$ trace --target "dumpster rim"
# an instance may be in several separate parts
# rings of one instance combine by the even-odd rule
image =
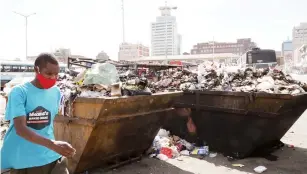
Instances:
[[[273,98],[286,99],[290,99],[290,100],[294,98],[299,97],[306,95],[307,97],[307,92],[295,94],[278,94],[274,93],[256,92],[246,92],[228,91],[219,91],[201,90],[192,90],[190,91],[183,91],[183,95],[195,94],[199,93],[198,94],[216,95],[225,96],[243,96],[252,95],[256,97],[267,98]]]
[[[112,97],[77,97],[74,101],[74,103],[84,103],[85,101],[91,103],[101,103],[105,101],[114,101],[124,99],[133,98],[131,99],[144,98],[152,98],[154,96],[172,96],[174,97],[183,95],[183,92],[181,91],[177,91],[175,92],[168,92],[158,93],[151,95],[144,95],[130,96]]]

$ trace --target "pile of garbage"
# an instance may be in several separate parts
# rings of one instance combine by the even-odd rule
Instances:
[[[164,71],[161,72],[161,80],[150,85],[151,89],[155,92],[175,89],[184,91],[189,90],[201,90],[224,91],[249,92],[261,92],[281,94],[294,94],[303,93],[307,91],[306,84],[295,80],[289,75],[280,70],[276,69],[255,69],[251,68],[237,69],[239,68],[233,69],[225,67],[221,67],[217,64],[213,62],[206,62],[199,65],[198,68],[198,72],[192,72],[188,70]]]
[[[7,121],[5,121],[4,117],[0,117],[0,126],[1,124],[0,131],[1,135],[0,140],[1,142],[4,138],[5,134],[7,131],[9,127],[9,122]]]
[[[148,95],[152,94],[151,93],[148,87],[147,89],[148,82],[146,78],[140,78],[138,77],[125,67],[118,70],[113,64],[107,63],[96,63],[90,69],[85,69],[77,74],[73,73],[65,74],[59,77],[57,85],[60,88],[63,95],[63,100],[70,100],[76,96],[85,97],[104,97],[125,96],[140,95],[139,93]]]
[[[153,93],[158,92],[163,92],[173,90],[192,90],[196,89],[196,85],[198,81],[197,78],[197,73],[193,72],[188,69],[184,69],[176,68],[178,69],[163,70],[159,71],[159,75],[158,77],[159,81],[155,82],[150,82],[149,87]]]
[[[200,158],[202,158],[206,156],[214,157],[218,154],[216,153],[211,153],[209,152],[209,148],[208,146],[196,147],[195,144],[192,144],[183,139],[179,137],[174,135],[170,135],[169,131],[163,130],[165,129],[160,129],[160,130],[155,138],[152,146],[150,150],[150,157],[154,157],[164,161],[170,158],[176,158],[182,155],[185,156],[196,156]]]
[[[199,65],[197,71],[192,71],[188,69],[176,68],[164,70],[156,72],[158,81],[154,80],[149,80],[142,76],[141,77],[134,71],[124,66],[119,68],[112,64],[107,62],[94,64],[90,69],[85,69],[81,72],[68,73],[60,77],[57,84],[60,88],[63,95],[61,100],[62,106],[74,100],[77,96],[93,98],[123,96],[146,95],[151,95],[152,93],[163,92],[178,90],[184,91],[189,90],[201,90],[224,91],[251,92],[261,92],[281,94],[295,94],[302,93],[307,91],[307,85],[301,82],[294,80],[292,77],[277,69],[254,69],[250,68],[240,69],[236,68],[232,69],[226,67],[222,67],[213,62],[206,62]]]
[[[203,64],[199,66],[198,77],[198,89],[205,90],[229,91],[246,92],[261,92],[281,94],[296,94],[306,92],[303,88],[304,84],[300,82],[293,79],[290,75],[286,74],[282,71],[277,69],[255,69],[251,68],[239,69],[233,70],[225,68],[221,69],[217,68],[214,64]]]
[[[148,82],[146,78],[139,78],[128,69],[124,67],[117,70],[116,66],[110,63],[98,63],[91,66],[91,68],[82,70],[81,72],[76,72],[72,70],[65,74],[60,75],[57,82],[57,85],[60,89],[62,94],[61,101],[61,111],[63,115],[70,115],[69,113],[71,105],[77,97],[96,98],[114,97],[123,96],[146,95],[150,95],[152,94],[150,90],[147,86]]]

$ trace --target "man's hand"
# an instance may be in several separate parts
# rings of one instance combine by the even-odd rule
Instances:
[[[54,151],[61,155],[65,156],[66,157],[73,157],[71,156],[75,155],[76,151],[69,143],[61,141],[53,141],[53,142],[49,148]]]
[[[191,117],[188,117],[187,128],[188,128],[188,132],[191,133],[196,133],[196,127]]]

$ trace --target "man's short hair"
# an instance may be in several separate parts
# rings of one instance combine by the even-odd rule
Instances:
[[[37,57],[35,61],[34,66],[38,66],[40,68],[45,68],[48,62],[49,63],[56,65],[59,65],[58,61],[56,59],[52,54],[47,53],[43,53],[41,54]]]

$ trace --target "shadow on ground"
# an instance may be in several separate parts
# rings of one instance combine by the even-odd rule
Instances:
[[[249,158],[240,160],[230,161],[225,157],[219,154],[218,156],[214,158],[206,157],[204,160],[210,163],[212,163],[216,166],[222,166],[245,172],[249,172],[254,173],[253,169],[256,167],[261,165],[266,167],[267,169],[266,174],[305,174],[307,170],[307,149],[298,147],[296,148],[290,148],[285,146],[272,154],[278,157],[278,161],[270,161],[266,159],[262,158]],[[245,166],[243,167],[235,167],[231,165],[233,164],[242,164]]]
[[[193,174],[190,172],[188,172],[181,169],[177,167],[160,160],[151,158],[143,158],[141,161],[130,164],[111,171],[105,172],[97,170],[95,171],[89,172],[89,174],[137,174],[151,174],[149,173],[156,174]]]

